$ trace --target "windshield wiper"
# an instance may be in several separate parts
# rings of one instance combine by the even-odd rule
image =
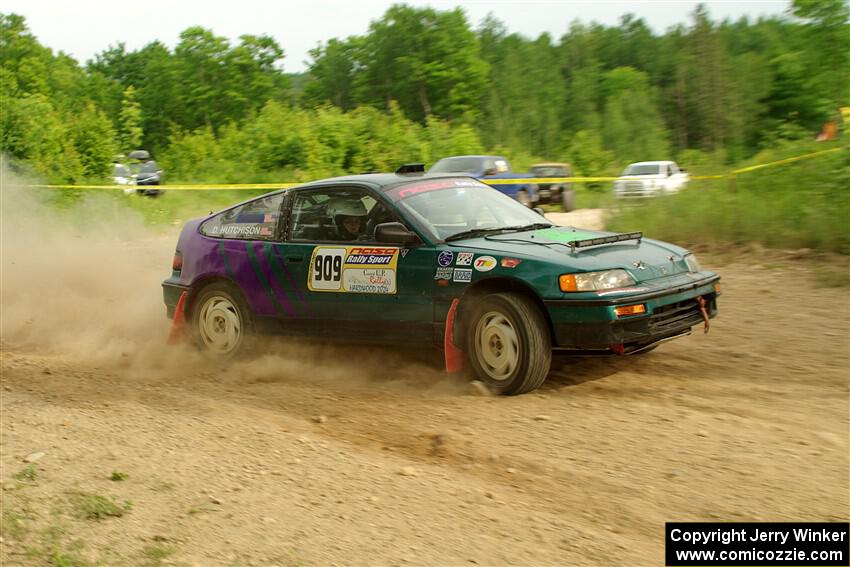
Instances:
[[[452,235],[445,238],[444,241],[448,242],[451,241],[471,238],[482,235],[505,230],[505,227],[491,227],[487,228],[480,228],[463,231]]]
[[[478,228],[460,232],[445,238],[446,242],[479,236],[494,233],[517,232],[546,228],[553,226],[551,223],[536,223],[528,225],[503,227]]]
[[[540,222],[527,225],[506,227],[500,229],[504,232],[518,232],[534,230],[552,227],[554,225],[550,223],[544,223]]]

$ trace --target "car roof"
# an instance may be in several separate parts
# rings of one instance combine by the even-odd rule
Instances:
[[[635,162],[628,165],[664,165],[673,163],[674,162],[667,160],[669,161],[651,161]]]
[[[454,159],[477,158],[484,158],[484,159],[488,158],[506,160],[508,159],[503,156],[493,155],[462,155],[458,156],[451,156],[437,160],[439,161],[450,160]]]
[[[391,188],[403,184],[428,179],[454,178],[475,179],[475,177],[469,174],[459,173],[436,173],[432,174],[426,173],[398,174],[394,173],[376,173],[370,174],[350,175],[324,179],[304,184],[297,188],[317,187],[328,185],[368,185],[380,190],[385,191]]]

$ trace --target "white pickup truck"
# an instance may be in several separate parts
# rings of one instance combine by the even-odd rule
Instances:
[[[630,164],[614,183],[614,193],[617,198],[652,197],[667,194],[676,193],[687,185],[689,177],[685,171],[680,169],[674,161],[648,161]]]

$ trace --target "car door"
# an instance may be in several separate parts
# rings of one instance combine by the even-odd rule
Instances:
[[[377,194],[363,187],[339,186],[297,189],[291,196],[285,241],[275,244],[276,252],[283,260],[307,306],[305,317],[299,321],[299,332],[320,336],[332,335],[339,338],[357,341],[390,341],[431,342],[434,335],[432,300],[434,283],[433,268],[436,254],[433,247],[423,244],[408,246],[377,242],[374,227],[383,222],[401,221],[390,205]],[[342,236],[332,214],[341,200],[361,203],[366,212],[365,224],[358,238],[350,240]]]

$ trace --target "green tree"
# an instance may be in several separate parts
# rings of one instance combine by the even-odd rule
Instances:
[[[625,67],[615,69],[605,74],[603,82],[603,90],[605,94],[605,106],[602,130],[606,147],[611,149],[619,162],[626,162],[660,159],[669,154],[668,134],[658,111],[654,95],[649,85],[646,75],[632,68]]]
[[[135,98],[135,88],[131,85],[125,89],[122,102],[122,106],[119,119],[119,149],[124,152],[129,152],[140,147],[143,135],[143,131],[141,127],[141,109],[140,105]]]
[[[384,15],[382,19],[371,24],[369,33],[363,40],[359,55],[356,92],[358,101],[390,109],[392,101],[396,101],[407,117],[422,122],[432,114],[442,118],[474,121],[479,115],[479,109],[486,85],[487,64],[481,59],[476,36],[469,27],[462,9],[440,12],[427,8],[417,8],[394,4]]]

